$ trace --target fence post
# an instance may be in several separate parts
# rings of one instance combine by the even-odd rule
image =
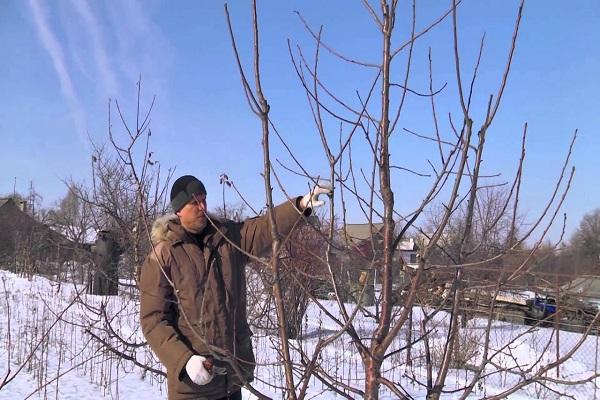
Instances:
[[[600,333],[597,325],[596,332],[596,344],[595,359],[595,363],[594,372],[598,374],[598,354],[599,348],[598,350],[599,339]],[[594,378],[594,400],[597,400],[597,379],[599,378]]]
[[[555,289],[556,287],[555,303],[554,322],[556,334],[556,358],[557,362],[556,369],[556,374],[557,378],[560,378],[560,366],[559,362],[560,356],[560,324],[559,313],[562,312],[562,305],[563,304],[559,305],[560,291],[558,275],[558,271],[555,271]]]

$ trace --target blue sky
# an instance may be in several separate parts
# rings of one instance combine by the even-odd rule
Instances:
[[[222,1],[119,1],[105,2],[66,0],[49,2],[8,0],[0,3],[0,42],[4,62],[0,64],[0,135],[2,139],[0,196],[14,191],[27,192],[31,181],[49,207],[66,194],[64,179],[90,182],[90,137],[100,143],[106,140],[108,98],[117,99],[129,117],[134,118],[136,82],[141,73],[143,84],[142,103],[147,105],[156,94],[156,103],[152,118],[152,149],[163,166],[177,167],[176,175],[191,173],[203,179],[215,205],[220,197],[219,174],[227,173],[255,205],[264,204],[260,123],[247,107],[228,35]],[[537,216],[551,194],[574,129],[580,129],[572,161],[576,168],[574,183],[563,210],[568,215],[567,236],[574,232],[583,214],[600,206],[599,164],[600,62],[600,2],[531,1],[526,3],[516,54],[503,102],[489,134],[489,148],[484,158],[484,173],[502,175],[490,183],[509,182],[517,164],[522,124],[530,124],[521,211],[529,220]],[[315,45],[293,11],[297,10],[316,28],[323,24],[323,39],[345,54],[369,62],[377,62],[381,46],[377,31],[360,1],[259,1],[263,87],[271,107],[271,116],[295,153],[313,175],[326,173],[326,163],[304,93],[292,67],[287,47],[288,39],[312,61]],[[461,57],[466,82],[474,64],[482,33],[486,32],[486,44],[474,101],[475,126],[480,123],[488,96],[498,90],[518,5],[516,1],[464,0],[459,11]],[[448,19],[415,44],[410,87],[425,92],[428,87],[427,52],[432,49],[436,87],[448,83],[437,104],[444,136],[450,137],[447,114],[459,117],[452,55],[451,26]],[[432,122],[428,99],[410,96],[391,143],[395,164],[429,173],[427,159],[435,160],[436,147],[401,132],[402,127],[430,134]],[[322,81],[357,108],[356,89],[364,96],[374,72],[346,64],[322,51],[319,70]],[[394,187],[400,212],[409,212],[426,189],[428,180],[395,172]],[[249,1],[236,1],[229,5],[244,62],[250,62],[251,22]],[[450,2],[428,0],[417,4],[417,31],[449,7]],[[396,45],[406,40],[410,31],[410,6],[403,3],[397,18]],[[278,169],[290,193],[302,193],[308,185],[305,179]],[[403,79],[405,55],[399,54],[392,77],[397,83]],[[274,138],[273,157],[291,166],[289,156]],[[356,140],[356,163],[368,164],[365,146]],[[349,222],[360,222],[364,219],[356,206],[349,205]],[[331,140],[336,140],[338,124],[331,121],[326,124]],[[559,236],[558,226],[551,231],[551,239]],[[276,189],[275,199],[282,200],[283,194]]]

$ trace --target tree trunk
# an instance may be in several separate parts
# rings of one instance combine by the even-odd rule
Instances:
[[[381,375],[381,362],[377,360],[372,356],[368,361],[366,374],[366,378],[365,393],[364,398],[368,400],[379,400],[379,388],[380,386],[379,379]]]

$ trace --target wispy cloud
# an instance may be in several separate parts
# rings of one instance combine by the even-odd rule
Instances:
[[[29,3],[33,16],[36,28],[39,38],[45,49],[51,57],[54,68],[59,80],[62,93],[69,104],[76,127],[79,138],[87,145],[87,141],[84,134],[86,130],[86,125],[84,112],[76,92],[70,75],[67,66],[62,46],[47,21],[47,12],[44,7],[42,2],[35,0],[30,0]]]
[[[62,93],[71,110],[78,132],[87,144],[88,127],[93,131],[100,130],[87,125],[99,113],[98,102],[103,103],[108,98],[117,99],[126,107],[134,102],[137,91],[135,86],[141,74],[143,82],[143,102],[155,94],[159,94],[163,104],[168,96],[170,53],[170,45],[152,17],[152,7],[136,1],[113,2],[108,5],[82,0],[71,0],[62,7],[51,6],[42,0],[29,0],[35,26],[41,43],[48,54],[60,83]],[[88,105],[97,107],[87,110],[83,107]],[[53,18],[55,12],[62,18]]]
[[[119,61],[118,67],[129,85],[138,81],[141,73],[144,87],[153,93],[160,93],[163,99],[168,90],[168,70],[171,62],[170,45],[157,25],[152,19],[152,2],[122,1],[110,3],[113,5],[107,9],[107,14],[111,23],[111,34],[115,35],[116,55]]]
[[[117,78],[111,67],[110,59],[107,52],[100,26],[86,0],[71,0],[74,7],[83,20],[82,26],[87,29],[90,37],[93,55],[102,81],[102,85],[111,97],[116,97],[119,92],[119,87]]]

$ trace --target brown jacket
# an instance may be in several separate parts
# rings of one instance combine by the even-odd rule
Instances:
[[[227,368],[227,375],[216,375],[209,384],[200,386],[193,383],[185,372],[185,365],[193,354],[209,355],[206,343],[228,351],[235,356],[244,374],[243,379],[249,382],[253,379],[255,362],[251,341],[252,333],[247,323],[246,310],[246,285],[244,267],[249,258],[235,247],[256,256],[263,256],[269,252],[272,244],[269,221],[267,215],[236,223],[231,221],[217,222],[217,227],[210,225],[206,227],[202,235],[193,235],[184,230],[176,215],[156,220],[152,230],[154,249],[146,259],[139,273],[138,282],[140,290],[140,315],[142,330],[150,346],[167,370],[168,399],[211,399],[223,397],[243,386],[243,380],[235,374],[229,364],[215,360],[215,366]],[[276,220],[279,232],[286,236],[301,219],[301,215],[291,201],[275,207]]]

